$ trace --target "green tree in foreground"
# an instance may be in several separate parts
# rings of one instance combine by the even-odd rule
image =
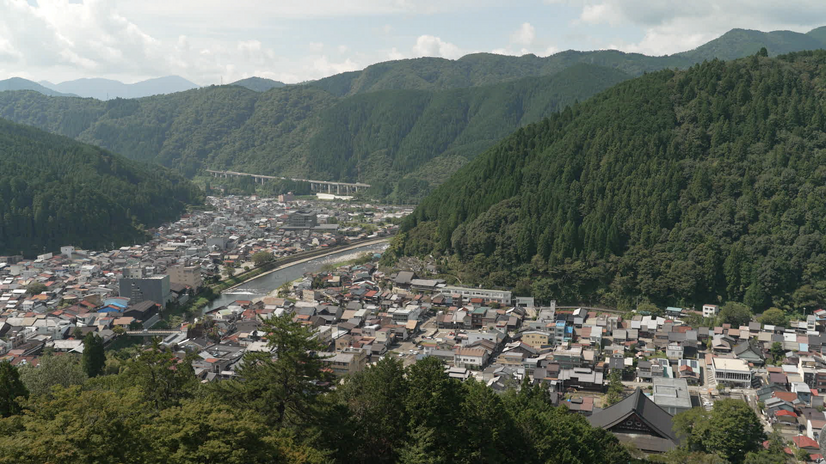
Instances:
[[[28,392],[19,375],[18,369],[7,361],[2,361],[0,364],[0,417],[8,417],[12,415],[17,414],[22,410],[20,403],[18,402],[18,398],[23,397],[28,397]]]
[[[408,427],[404,404],[409,388],[402,364],[399,360],[386,356],[373,366],[351,377],[337,389],[336,394],[340,400],[346,404],[349,411],[356,448],[347,460],[355,462],[397,463],[396,453],[402,446],[407,435]],[[432,432],[426,437],[421,440],[432,439]]]
[[[106,363],[106,359],[103,342],[102,338],[96,334],[90,332],[85,337],[83,341],[84,350],[82,356],[81,362],[84,371],[88,377],[96,377],[101,373]]]
[[[327,391],[331,375],[322,370],[322,362],[316,353],[325,349],[313,336],[312,329],[292,320],[292,314],[287,313],[266,320],[261,330],[267,333],[266,339],[273,352],[246,353],[239,373],[243,381],[227,381],[214,386],[218,394],[237,407],[250,409],[264,416],[270,426],[298,426],[323,420],[318,415],[317,406],[319,395]]]
[[[740,400],[726,399],[715,402],[712,411],[706,411],[699,407],[676,415],[673,420],[674,430],[683,440],[682,451],[713,454],[734,464],[743,463],[747,454],[762,452],[762,443],[766,438],[762,424],[754,412],[748,404]]]
[[[156,340],[151,348],[144,350],[136,357],[125,361],[121,368],[121,374],[117,378],[123,386],[135,386],[141,394],[144,401],[158,410],[177,405],[183,400],[193,396],[197,383],[190,359],[179,359],[174,353],[162,348]]]
[[[67,354],[45,356],[41,357],[38,366],[26,366],[20,369],[20,377],[30,393],[35,396],[42,395],[51,395],[53,386],[67,387],[84,384],[87,379],[87,375],[84,371],[77,355]]]

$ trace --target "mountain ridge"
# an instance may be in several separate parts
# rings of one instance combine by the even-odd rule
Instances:
[[[826,69],[826,50],[769,58],[753,57],[727,62],[714,60],[683,71],[664,70],[627,81],[537,123],[524,127],[466,165],[421,202],[405,223],[388,256],[436,255],[446,274],[459,276],[463,282],[491,287],[516,286],[516,294],[532,294],[542,301],[553,299],[574,303],[601,303],[632,310],[639,301],[686,306],[712,301],[743,301],[757,311],[773,306],[797,311],[826,294],[826,249],[826,209],[824,179],[826,137],[825,82],[819,77]]]
[[[169,94],[193,89],[199,86],[179,76],[164,76],[127,84],[117,80],[101,78],[84,78],[53,84],[47,81],[42,81],[44,86],[56,92],[70,93],[82,97],[104,100],[119,98],[140,98],[155,95]]]
[[[288,84],[270,79],[253,76],[233,82],[227,85],[232,85],[244,87],[254,91],[261,92],[267,91],[274,88],[281,88],[286,86]]]
[[[414,90],[371,92],[342,99],[313,86],[289,86],[276,91],[256,92],[240,86],[214,86],[170,95],[131,100],[68,99],[52,101],[32,92],[0,93],[0,116],[98,145],[137,160],[156,162],[193,177],[203,168],[222,169],[327,180],[358,180],[373,184],[385,195],[392,194],[398,181],[408,176],[406,191],[417,198],[449,172],[512,131],[628,78],[617,70],[579,64],[551,77],[536,77],[483,87],[437,91]]]
[[[41,84],[30,80],[18,77],[11,77],[11,78],[0,80],[0,92],[7,91],[12,91],[29,90],[37,92],[47,96],[64,97],[77,97],[77,95],[59,92]]]
[[[201,203],[203,195],[197,187],[177,174],[162,168],[148,166],[71,139],[0,119],[0,239],[0,253],[22,254],[32,256],[69,244],[95,249],[136,243],[147,239],[145,229],[178,218],[188,204]]]

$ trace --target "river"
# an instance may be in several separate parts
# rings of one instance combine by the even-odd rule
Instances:
[[[260,276],[243,284],[238,288],[227,290],[205,308],[205,312],[227,305],[237,300],[252,300],[263,297],[284,284],[300,278],[306,273],[319,271],[325,265],[354,259],[365,253],[381,253],[389,245],[385,242],[365,246],[328,255],[292,265],[286,268]]]

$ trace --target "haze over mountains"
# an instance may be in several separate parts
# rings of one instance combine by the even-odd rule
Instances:
[[[224,86],[214,86],[139,99],[109,101],[69,98],[51,98],[32,92],[0,92],[0,116],[101,146],[134,159],[159,163],[192,177],[206,169],[231,169],[262,174],[286,175],[325,180],[358,181],[374,184],[372,194],[394,201],[415,202],[467,162],[516,129],[540,120],[573,103],[583,100],[626,79],[665,68],[687,68],[704,60],[749,56],[766,46],[769,55],[826,46],[826,27],[805,34],[783,31],[767,33],[736,29],[696,49],[668,56],[654,57],[611,50],[586,52],[568,51],[542,58],[531,54],[519,57],[480,53],[454,60],[424,58],[386,62],[300,85],[289,85],[263,78],[249,78]],[[143,89],[165,82],[192,85],[177,79],[148,80]],[[60,86],[81,96],[81,87]]]
[[[119,98],[138,98],[156,95],[175,93],[192,89],[200,86],[178,76],[167,76],[138,82],[131,84],[126,84],[116,80],[97,78],[85,78],[53,84],[47,81],[41,81],[40,84],[47,88],[57,92],[72,94],[82,97],[89,97],[104,100]]]
[[[47,96],[53,96],[76,97],[77,95],[58,92],[35,82],[26,79],[15,77],[14,77],[0,81],[0,92],[7,91],[32,90]]]
[[[339,98],[313,86],[290,86],[261,93],[238,86],[215,86],[175,94],[134,100],[53,99],[34,92],[0,92],[0,116],[113,150],[133,159],[155,162],[192,176],[206,168],[320,179],[359,180],[375,185],[376,194],[410,202],[418,199],[470,159],[521,126],[540,119],[630,77],[615,69],[579,64],[552,76],[526,78],[488,86],[442,90],[399,90],[372,92]]]

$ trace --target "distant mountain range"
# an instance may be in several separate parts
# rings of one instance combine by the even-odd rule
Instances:
[[[472,54],[457,60],[425,58],[378,63],[362,71],[346,73],[303,84],[289,85],[263,78],[249,78],[229,84],[118,102],[103,102],[90,99],[47,98],[34,92],[0,92],[0,116],[103,147],[132,158],[171,167],[190,177],[207,168],[342,181],[362,181],[374,185],[374,193],[391,201],[414,201],[447,179],[457,169],[512,132],[633,77],[665,68],[686,68],[706,60],[754,55],[763,46],[773,55],[804,48],[823,48],[826,38],[826,27],[804,33],[734,30],[694,50],[669,56],[656,57],[612,51],[562,52],[549,57]]]
[[[804,33],[785,31],[762,32],[754,30],[734,29],[696,49],[671,55],[656,57],[614,50],[582,51],[569,50],[546,57],[526,55],[520,57],[482,53],[467,55],[457,60],[438,58],[421,58],[377,63],[362,70],[338,74],[303,84],[321,88],[335,96],[344,96],[374,91],[399,89],[414,90],[439,90],[487,85],[526,77],[551,75],[578,63],[592,64],[617,69],[632,76],[665,68],[685,68],[702,61],[716,59],[729,60],[753,54],[765,47],[772,56],[798,51],[826,48],[826,26]],[[179,92],[198,88],[197,84],[178,76],[168,76],[130,84],[108,79],[88,78],[54,84],[45,80],[39,83],[16,77],[0,82],[0,90],[32,90],[51,96],[70,96],[91,97],[103,100],[118,98],[135,98]],[[260,92],[285,87],[285,83],[261,77],[250,77],[229,84]]]
[[[753,30],[735,29],[693,50],[666,56],[655,57],[634,53],[627,53],[615,50],[579,51],[568,50],[546,57],[526,55],[520,57],[482,53],[467,55],[457,60],[449,60],[441,58],[421,58],[377,63],[362,70],[339,74],[308,83],[308,85],[319,87],[336,96],[345,96],[374,91],[398,89],[434,90],[480,86],[532,76],[552,75],[577,63],[585,63],[613,68],[633,76],[666,68],[686,68],[694,64],[715,59],[729,60],[755,54],[764,46],[770,56],[799,51],[826,48],[826,25],[805,34],[788,31],[763,32]]]
[[[58,92],[35,82],[25,79],[17,77],[13,77],[5,80],[0,80],[0,91],[8,91],[31,90],[35,91],[48,96],[78,97],[77,95]]]
[[[54,84],[43,80],[39,84],[52,91],[84,97],[90,97],[102,100],[107,100],[117,98],[138,98],[157,95],[174,93],[198,88],[198,85],[179,76],[167,76],[128,84],[115,80],[99,78],[85,78]],[[39,90],[34,87],[30,90]]]

